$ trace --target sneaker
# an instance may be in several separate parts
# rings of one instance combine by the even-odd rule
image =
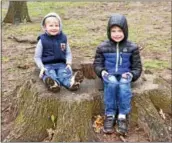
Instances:
[[[105,119],[104,123],[103,132],[107,134],[112,134],[114,132],[115,118],[114,116],[106,116]]]
[[[126,119],[118,119],[117,122],[116,132],[122,135],[126,135],[128,131],[128,120]]]
[[[45,79],[45,83],[48,88],[48,90],[49,90],[53,92],[59,92],[60,90],[60,86],[56,81],[55,82],[52,78],[48,77]]]
[[[75,73],[71,79],[71,85],[69,89],[72,91],[74,91],[78,90],[80,83],[83,81],[84,77],[82,72],[80,71],[79,71],[75,72]]]

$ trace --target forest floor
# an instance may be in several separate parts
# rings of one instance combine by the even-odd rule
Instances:
[[[61,3],[53,2],[28,2],[29,14],[32,20],[32,23],[23,23],[19,25],[2,24],[2,63],[1,98],[1,140],[3,140],[8,134],[13,125],[14,115],[12,103],[13,99],[13,92],[16,88],[27,76],[29,74],[34,71],[36,66],[33,59],[35,46],[35,43],[26,42],[22,43],[12,39],[12,37],[16,37],[20,39],[25,38],[36,40],[37,36],[42,33],[40,23],[44,15],[51,11],[56,12],[60,15],[62,19],[64,32],[67,34],[73,57],[73,62],[92,62],[94,58],[96,48],[102,41],[106,39],[106,29],[109,16],[113,13],[121,13],[127,16],[129,27],[129,39],[144,48],[141,52],[143,67],[144,65],[144,71],[154,74],[162,78],[171,84],[171,2],[132,2],[89,2],[85,3],[79,2],[67,2]],[[125,139],[130,142],[134,142],[149,141],[148,137],[143,130],[136,126],[132,126],[129,130],[128,136]],[[113,141],[123,141],[115,133],[111,135],[105,135],[101,132],[98,136],[102,142]],[[2,17],[3,19],[8,8],[5,3],[2,6]]]

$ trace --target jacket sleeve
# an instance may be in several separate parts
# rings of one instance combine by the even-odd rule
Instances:
[[[42,54],[43,48],[42,44],[41,39],[40,39],[37,44],[36,47],[34,56],[34,60],[39,69],[43,68],[44,66],[42,60]]]
[[[139,48],[137,47],[133,52],[131,58],[131,72],[133,76],[133,77],[132,81],[136,81],[140,76],[142,72],[142,65],[141,61]]]
[[[97,48],[94,60],[93,64],[94,70],[97,75],[97,76],[101,78],[101,73],[104,69],[105,71],[104,62],[104,57],[100,47],[97,47]]]
[[[72,64],[72,54],[69,44],[67,42],[66,55],[66,64]]]

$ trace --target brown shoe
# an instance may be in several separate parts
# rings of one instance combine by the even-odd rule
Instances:
[[[45,83],[48,89],[49,90],[55,93],[55,92],[59,92],[60,90],[60,85],[54,80],[50,77],[48,77],[45,79]]]
[[[76,71],[78,72],[75,72],[71,80],[71,87],[69,88],[71,91],[75,91],[78,90],[79,87],[81,82],[83,81],[84,77],[82,72],[80,71]]]

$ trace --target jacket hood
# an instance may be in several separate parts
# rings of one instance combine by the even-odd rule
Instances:
[[[111,27],[115,25],[120,27],[123,31],[124,35],[124,39],[120,42],[125,41],[126,41],[128,37],[128,27],[127,20],[125,16],[121,14],[113,14],[109,19],[107,29],[107,36],[109,40],[114,42],[111,38],[111,32],[110,31]]]
[[[53,12],[51,13],[46,14],[48,15],[44,15],[46,16],[42,19],[41,24],[42,29],[44,27],[46,18],[50,17],[54,17],[58,19],[59,20],[60,30],[61,33],[62,29],[62,23],[61,19],[59,15]]]

